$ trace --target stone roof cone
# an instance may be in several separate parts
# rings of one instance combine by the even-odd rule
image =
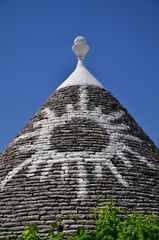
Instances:
[[[56,216],[62,215],[64,222],[64,229],[67,234],[75,230],[77,226],[84,224],[89,229],[93,227],[93,223],[89,216],[90,208],[98,206],[104,197],[104,201],[115,199],[120,206],[126,206],[130,209],[137,209],[143,211],[151,209],[154,213],[159,214],[159,154],[158,150],[154,144],[138,125],[135,121],[121,105],[84,66],[84,58],[89,48],[86,40],[82,37],[77,37],[74,43],[73,50],[78,58],[78,63],[76,69],[70,76],[54,93],[0,156],[0,236],[9,236],[20,234],[24,226],[29,222],[37,222],[41,234],[45,236],[51,223],[53,222]]]

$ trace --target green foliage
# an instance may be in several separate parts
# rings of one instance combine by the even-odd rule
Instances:
[[[17,239],[20,240],[41,240],[40,235],[39,237],[37,226],[34,224],[29,224],[25,229],[23,232],[21,237]]]
[[[53,223],[52,224],[48,234],[49,238],[49,240],[62,240],[64,235],[63,230],[62,222],[63,221],[59,220]]]
[[[128,215],[126,210],[123,210],[114,206],[116,205],[112,202],[111,202],[104,208],[103,208],[96,210],[95,208],[95,214],[97,219],[96,222],[96,227],[94,232],[89,232],[84,229],[85,228],[80,228],[77,230],[75,235],[67,239],[69,240],[159,240],[159,229],[158,218],[152,214],[149,214],[145,216],[142,214],[138,212],[132,212],[134,213]]]
[[[93,239],[93,234],[89,232],[87,232],[84,228],[80,227],[77,229],[77,230],[75,235],[68,237],[68,240],[93,240],[94,238]]]
[[[96,234],[96,239],[111,240],[118,239],[118,234],[120,230],[120,226],[121,220],[119,216],[120,213],[121,215],[121,209],[117,208],[113,202],[112,202],[108,204],[108,206],[99,210],[98,211],[98,217],[96,223],[96,229],[95,236]]]
[[[128,214],[126,210],[122,210],[122,209],[115,206],[115,203],[111,202],[105,207],[98,209],[94,209],[95,228],[94,231],[88,231],[83,227],[79,227],[74,235],[70,236],[65,239],[70,240],[159,240],[159,220],[156,215],[150,214],[145,215],[139,212],[135,212]],[[64,239],[63,226],[60,219],[52,224],[48,234],[48,240],[60,240]],[[38,232],[37,225],[29,224],[24,230],[21,237],[17,240],[42,240]],[[7,240],[7,238],[3,238],[3,240]]]
[[[121,222],[121,232],[119,232],[119,240],[126,240],[124,239],[131,240],[158,240],[159,238],[159,226],[157,217],[151,214],[144,217],[141,213],[137,212],[135,212],[127,216],[123,222]]]

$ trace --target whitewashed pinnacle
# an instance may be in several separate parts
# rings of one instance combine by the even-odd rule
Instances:
[[[74,46],[73,44],[72,49],[75,54],[78,58],[78,61],[77,66],[73,73],[57,88],[57,90],[62,89],[60,88],[76,85],[92,85],[97,86],[101,88],[104,88],[100,82],[92,75],[84,65],[84,58],[87,53],[89,49],[87,42],[83,36],[77,36],[74,41]]]

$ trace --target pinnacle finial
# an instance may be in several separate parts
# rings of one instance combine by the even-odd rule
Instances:
[[[77,55],[78,59],[78,60],[82,60],[83,61],[85,56],[87,53],[89,49],[89,44],[88,46],[87,42],[83,36],[80,36],[76,37],[74,41],[74,45],[72,47],[73,52]]]

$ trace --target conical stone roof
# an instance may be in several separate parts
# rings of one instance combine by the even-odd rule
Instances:
[[[92,229],[93,221],[89,216],[90,208],[98,206],[101,201],[114,200],[121,206],[127,206],[130,210],[135,209],[143,211],[151,209],[154,213],[159,214],[159,154],[158,150],[154,144],[117,100],[106,90],[86,68],[83,63],[83,59],[89,48],[83,37],[77,37],[73,49],[78,58],[77,68],[70,76],[54,93],[0,156],[0,236],[20,234],[24,226],[29,222],[35,221],[38,224],[41,234],[45,236],[50,225],[54,220],[56,216],[62,215],[64,222],[64,228],[66,233],[70,233],[75,230],[77,226],[84,224],[88,229]]]

